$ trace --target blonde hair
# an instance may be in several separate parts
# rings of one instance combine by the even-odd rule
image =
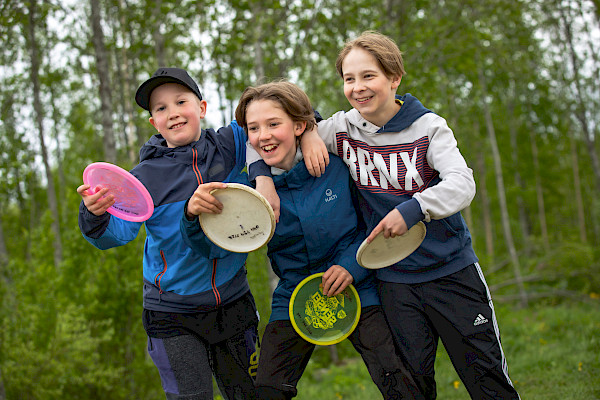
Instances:
[[[242,94],[235,112],[235,118],[238,124],[247,132],[247,127],[246,114],[248,106],[252,101],[259,100],[271,100],[278,104],[285,113],[295,122],[307,122],[305,130],[311,130],[316,124],[314,112],[309,99],[305,92],[296,85],[286,81],[278,81],[268,83],[255,87],[248,86]]]
[[[343,77],[342,63],[350,51],[355,48],[361,48],[374,56],[385,75],[389,78],[396,77],[401,77],[406,74],[403,63],[402,53],[396,44],[391,38],[376,31],[365,31],[360,36],[353,40],[347,41],[339,54],[336,61],[336,68],[339,75]]]

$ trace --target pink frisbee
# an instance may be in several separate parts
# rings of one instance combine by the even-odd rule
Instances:
[[[153,201],[147,189],[140,181],[127,171],[115,165],[104,162],[98,162],[90,164],[86,167],[83,173],[83,182],[90,185],[90,192],[95,193],[104,188],[109,188],[108,194],[112,194],[115,198],[115,204],[107,210],[110,214],[122,219],[135,222],[143,222],[150,218],[154,210]]]

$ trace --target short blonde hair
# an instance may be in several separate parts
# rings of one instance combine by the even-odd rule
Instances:
[[[383,72],[388,78],[397,77],[401,77],[406,74],[403,63],[402,53],[396,44],[391,38],[376,31],[365,31],[360,36],[353,40],[347,41],[339,54],[336,61],[336,68],[339,75],[343,77],[342,63],[350,51],[354,48],[360,48],[372,54],[379,64]]]
[[[247,107],[252,101],[259,100],[271,100],[278,104],[285,113],[295,122],[307,122],[305,131],[310,130],[314,127],[316,123],[312,106],[308,97],[305,92],[296,85],[286,81],[277,81],[268,83],[255,87],[248,86],[242,94],[235,112],[235,118],[238,124],[247,132]]]

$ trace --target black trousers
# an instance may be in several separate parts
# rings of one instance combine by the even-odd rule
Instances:
[[[470,395],[474,399],[520,399],[509,377],[507,364],[501,345],[499,331],[491,297],[479,264],[472,264],[462,270],[448,276],[429,282],[417,284],[403,284],[387,282],[379,282],[379,292],[384,311],[396,343],[414,376],[415,380],[427,399],[436,399],[436,385],[434,377],[434,364],[439,339],[441,339],[455,369]]]
[[[385,399],[423,399],[415,383],[395,349],[391,335],[380,306],[370,306],[362,309],[360,319],[355,330],[348,338],[363,359],[372,378]],[[315,345],[306,341],[297,334],[289,320],[272,321],[267,326],[261,344],[259,363],[256,379],[257,392],[259,399],[289,399],[297,395],[297,384],[303,373],[314,350]]]
[[[252,295],[248,293],[233,302],[211,312],[185,313],[172,313],[144,310],[143,321],[148,337],[148,351],[158,369],[167,400],[213,400],[213,395],[212,376],[214,376],[221,393],[226,400],[240,400],[255,399],[254,377],[257,369],[257,354],[256,350],[258,317]]]

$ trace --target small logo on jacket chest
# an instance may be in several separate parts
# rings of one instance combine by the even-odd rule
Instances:
[[[325,192],[326,197],[325,198],[325,202],[329,202],[334,200],[338,197],[336,193],[335,195],[331,189],[327,189]]]

